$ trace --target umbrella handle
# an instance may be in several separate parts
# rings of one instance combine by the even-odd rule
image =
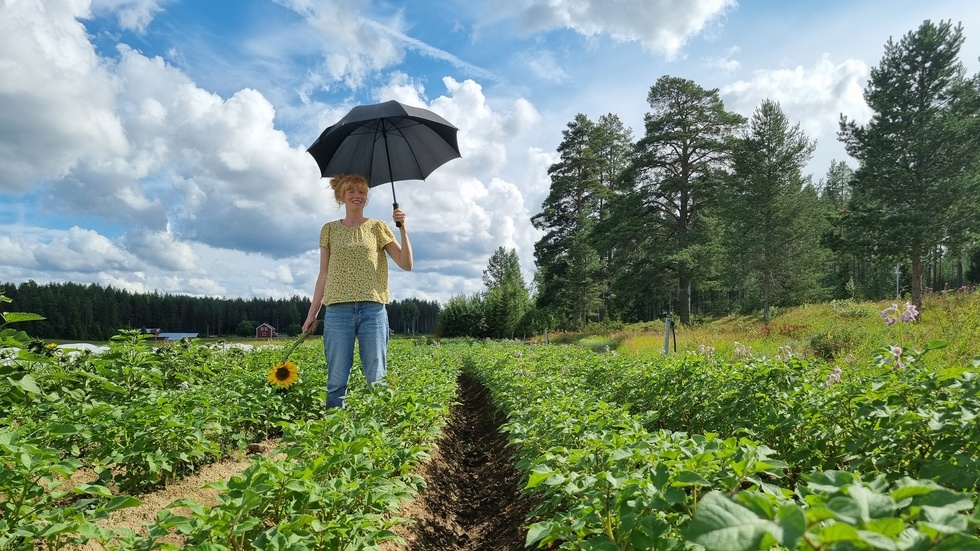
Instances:
[[[395,202],[393,204],[393,210],[398,208],[398,204],[399,203]],[[400,222],[396,222],[396,227],[401,227],[402,225],[402,223]]]

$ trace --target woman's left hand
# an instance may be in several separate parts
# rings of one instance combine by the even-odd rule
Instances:
[[[393,212],[393,220],[396,224],[400,223],[400,227],[404,227],[407,217],[404,211],[399,208],[395,208]]]

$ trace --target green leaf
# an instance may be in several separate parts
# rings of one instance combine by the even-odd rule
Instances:
[[[971,537],[961,534],[956,534],[945,539],[932,550],[935,551],[980,551],[980,541],[975,537]]]
[[[915,501],[917,505],[922,505],[941,508],[956,511],[966,511],[972,509],[974,505],[973,501],[969,495],[951,490],[946,488],[936,488]]]
[[[711,485],[709,481],[701,475],[692,471],[684,470],[676,474],[674,478],[675,483],[685,486],[694,485],[707,486]]]
[[[79,431],[79,427],[75,425],[69,424],[57,423],[50,426],[48,430],[49,434],[60,435],[64,435],[77,434]]]
[[[852,484],[855,479],[853,474],[845,471],[823,471],[825,472],[805,475],[803,477],[807,484],[813,491],[834,494],[840,492],[844,486]]]
[[[861,507],[852,498],[844,496],[837,496],[827,501],[826,508],[834,513],[835,518],[850,525],[856,525],[860,523],[862,519],[862,514]]]
[[[671,487],[664,491],[663,492],[664,499],[668,502],[674,504],[682,504],[688,501],[688,495],[682,488],[676,487]]]
[[[620,481],[609,471],[605,471],[603,474],[605,480],[611,488],[619,488]]]
[[[42,316],[33,313],[13,312],[6,312],[2,314],[5,323],[12,323],[32,321],[40,321],[47,319]]]
[[[27,392],[34,394],[40,394],[42,393],[35,381],[29,374],[23,374],[18,378],[8,377],[7,380],[13,385]]]
[[[922,513],[923,521],[919,524],[927,526],[943,534],[953,534],[963,532],[967,530],[968,524],[966,516],[958,513],[955,509],[944,507],[922,506]]]
[[[0,446],[13,446],[18,442],[19,438],[18,433],[12,430],[6,429],[0,431]]]
[[[628,458],[632,456],[632,451],[620,448],[613,451],[610,455],[610,459],[614,461],[620,461]]]
[[[897,502],[901,501],[908,498],[915,497],[927,494],[938,488],[936,484],[930,481],[926,481],[914,480],[910,478],[904,478],[894,483],[890,496]]]
[[[112,497],[113,495],[111,491],[105,486],[90,484],[80,484],[75,487],[76,493],[94,495],[105,497]]]
[[[44,526],[37,534],[38,537],[43,539],[48,538],[52,538],[55,536],[69,532],[74,528],[74,525],[62,522],[56,522]]]
[[[195,551],[229,551],[228,547],[219,544],[208,542],[204,542],[194,546]]]
[[[817,532],[821,542],[825,544],[845,542],[857,542],[861,540],[857,530],[851,525],[839,522],[836,522],[820,528]]]
[[[0,347],[25,348],[31,342],[31,337],[26,332],[17,330],[8,329],[0,330]]]
[[[707,551],[757,551],[761,542],[766,534],[780,531],[773,522],[759,517],[750,510],[732,501],[719,492],[713,491],[704,496],[697,508],[688,529],[688,539],[705,547]]]
[[[633,549],[653,549],[655,543],[664,540],[663,536],[670,530],[671,526],[665,521],[657,516],[649,515],[644,515],[637,520],[636,524],[636,528],[630,541]]]
[[[807,525],[807,521],[806,516],[801,507],[794,504],[789,504],[782,507],[777,513],[776,522],[782,532],[782,536],[779,539],[779,543],[783,546],[789,549],[795,549],[798,541],[805,533]]]
[[[548,536],[553,531],[553,523],[545,521],[533,524],[529,527],[525,543],[525,547],[529,547]]]
[[[613,542],[606,536],[602,535],[588,539],[584,542],[580,542],[581,548],[586,551],[620,551],[620,547]]]
[[[102,509],[107,512],[111,512],[120,509],[134,507],[141,505],[142,501],[133,497],[124,495],[122,496],[117,496],[112,498]]]
[[[179,498],[169,505],[172,507],[187,507],[194,514],[202,517],[206,515],[208,510],[208,507],[190,498]]]
[[[865,526],[865,530],[881,534],[893,539],[898,537],[906,528],[906,524],[900,518],[892,517],[875,519],[869,522]]]
[[[524,489],[530,489],[535,487],[546,481],[546,480],[552,476],[553,472],[550,467],[543,465],[538,465],[533,467],[529,476],[529,479]]]
[[[246,517],[248,518],[241,519],[237,525],[235,526],[234,533],[239,534],[244,534],[254,529],[262,523],[264,520],[256,517]]]
[[[923,352],[940,349],[944,348],[948,346],[947,342],[943,340],[933,340],[928,342],[927,342],[923,350]]]
[[[289,548],[289,543],[284,535],[278,531],[278,527],[272,527],[259,535],[252,543],[253,548],[274,551],[281,551]]]
[[[858,535],[861,541],[868,544],[875,549],[882,549],[888,551],[897,551],[899,548],[897,544],[894,540],[878,533],[865,530],[859,530]]]
[[[848,490],[848,495],[852,498],[859,508],[860,512],[860,520],[862,525],[874,518],[881,518],[890,516],[894,514],[896,507],[894,502],[889,496],[877,493],[870,489],[863,486],[852,485]]]
[[[656,487],[662,489],[669,482],[670,476],[670,469],[663,463],[658,463],[654,468],[654,472],[651,481]]]
[[[751,510],[759,517],[771,520],[775,517],[776,513],[775,509],[775,505],[770,498],[762,494],[755,492],[740,492],[735,498],[737,502]]]

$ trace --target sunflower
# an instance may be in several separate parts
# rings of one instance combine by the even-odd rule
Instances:
[[[277,364],[276,366],[269,370],[268,377],[268,382],[272,385],[278,388],[287,388],[299,380],[299,367],[291,361],[286,360]]]

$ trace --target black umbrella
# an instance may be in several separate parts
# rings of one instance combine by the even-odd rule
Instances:
[[[317,163],[324,178],[344,174],[359,174],[367,179],[370,188],[390,182],[393,196],[393,208],[398,208],[393,182],[401,180],[423,180],[441,165],[460,156],[457,140],[458,129],[440,116],[428,110],[404,105],[394,100],[377,104],[357,106],[336,123],[325,129],[308,150]]]

